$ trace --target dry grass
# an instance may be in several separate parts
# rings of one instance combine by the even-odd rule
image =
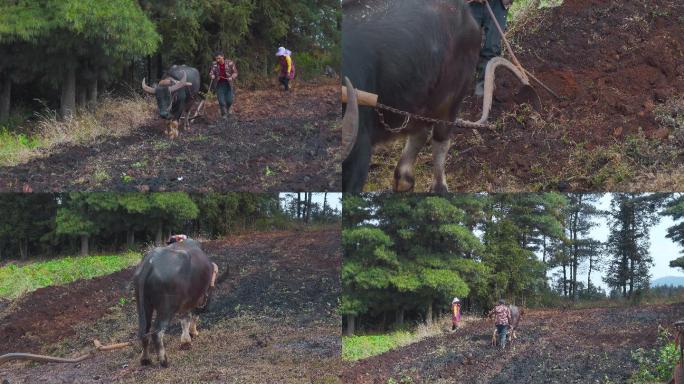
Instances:
[[[130,134],[132,130],[149,122],[153,117],[155,107],[153,99],[134,94],[125,98],[105,96],[94,110],[80,109],[73,116],[63,120],[59,118],[56,111],[49,109],[40,113],[36,113],[36,119],[31,122],[29,127],[22,127],[24,131],[35,132],[29,137],[22,135],[15,136],[32,144],[30,145],[14,145],[10,146],[5,142],[0,142],[0,148],[6,148],[0,157],[0,165],[12,166],[26,162],[34,158],[49,155],[52,149],[60,145],[69,144],[88,145],[104,137],[118,137]]]
[[[102,136],[118,137],[128,134],[135,128],[146,123],[153,118],[154,106],[151,98],[145,98],[138,95],[134,95],[128,98],[117,98],[107,97],[100,103],[94,111],[80,110],[72,117],[64,120],[59,120],[54,110],[41,114],[37,126],[39,134],[46,143],[47,148],[64,143],[75,144],[87,144]]]

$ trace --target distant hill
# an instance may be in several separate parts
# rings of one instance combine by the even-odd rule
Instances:
[[[684,286],[684,277],[680,276],[667,276],[665,277],[659,278],[652,281],[651,282],[651,287],[653,287],[661,285],[665,285]]]

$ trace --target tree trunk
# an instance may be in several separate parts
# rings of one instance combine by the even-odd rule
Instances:
[[[345,336],[353,336],[355,331],[355,316],[351,314],[346,315],[347,319],[346,326],[344,333]]]
[[[159,52],[156,57],[157,73],[158,77],[156,78],[161,79],[163,75],[165,70],[163,66],[162,54],[163,53]]]
[[[300,219],[301,217],[300,213],[301,209],[301,193],[299,192],[297,192],[297,219]]]
[[[64,118],[72,117],[75,110],[76,98],[76,71],[75,64],[71,64],[67,70],[62,84],[61,93],[61,102],[60,113],[63,119]]]
[[[327,203],[327,192],[324,192],[323,212],[323,216],[326,217]]]
[[[89,236],[86,234],[82,234],[80,237],[81,242],[80,253],[81,256],[88,256],[89,252]]]
[[[23,260],[27,260],[28,258],[28,240],[26,239],[20,239],[19,242],[20,259]]]
[[[5,121],[9,119],[11,104],[11,96],[12,82],[6,75],[5,78],[2,82],[2,88],[0,92],[0,122]]]
[[[163,239],[162,241],[163,233],[163,224],[160,222],[158,225],[155,240],[155,244],[158,246],[162,246],[163,244]]]
[[[88,103],[92,106],[94,107],[96,105],[98,96],[98,80],[96,76],[95,78],[91,79],[88,85]]]
[[[566,266],[567,265],[563,264],[563,293],[564,297],[567,297],[567,291],[566,284],[567,280],[566,275]]]
[[[83,85],[82,84],[77,87],[77,105],[79,108],[83,108],[86,106],[87,102],[87,88]]]
[[[400,308],[396,310],[395,322],[400,326],[402,326],[404,323],[404,308]]]
[[[149,84],[153,81],[152,76],[152,62],[151,57],[149,54],[146,58],[146,62],[147,76],[146,76],[148,84]]]
[[[134,247],[135,241],[135,232],[133,229],[129,229],[128,231],[127,229],[127,235],[126,239],[127,247],[130,249]]]
[[[591,282],[590,278],[592,269],[592,257],[590,254],[589,259],[588,277],[587,282],[587,290],[589,291],[591,287]]]
[[[310,222],[311,211],[312,207],[312,197],[313,193],[312,192],[308,192],[308,198],[306,193],[305,192],[306,202],[306,213],[305,222],[308,223]]]
[[[427,306],[426,320],[426,324],[429,326],[431,326],[433,321],[433,302],[431,301],[430,300]]]

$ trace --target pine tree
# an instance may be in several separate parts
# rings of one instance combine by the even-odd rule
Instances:
[[[607,251],[612,257],[608,266],[607,275],[604,280],[613,290],[617,290],[624,297],[633,297],[638,292],[648,288],[650,279],[649,268],[653,264],[653,260],[648,250],[649,246],[649,235],[651,227],[659,221],[658,210],[665,200],[665,195],[659,194],[615,193],[611,203],[610,232],[607,244]]]

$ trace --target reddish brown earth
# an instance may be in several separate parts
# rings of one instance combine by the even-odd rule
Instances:
[[[542,10],[536,16],[524,19],[510,31],[514,51],[524,66],[562,97],[556,100],[533,82],[542,102],[542,108],[535,112],[515,102],[520,83],[504,70],[497,72],[496,100],[490,120],[497,123],[493,130],[480,130],[479,138],[469,129],[456,134],[447,165],[449,188],[460,191],[507,191],[559,189],[594,190],[616,187],[635,189],[648,186],[621,185],[615,170],[620,165],[631,167],[630,180],[652,174],[665,176],[684,159],[680,143],[671,139],[679,133],[656,122],[654,109],[672,99],[684,95],[684,2],[678,0],[646,1],[565,0],[561,6]],[[380,188],[388,188],[393,167],[399,157],[395,146],[388,150],[379,149],[371,179]],[[604,152],[612,145],[624,145],[628,137],[637,135],[653,146],[670,145],[666,150],[655,150],[653,155],[630,152],[629,146],[610,154]],[[420,155],[418,191],[429,188],[430,150],[424,150]],[[464,101],[463,115],[471,119],[479,118],[482,106],[473,96]],[[674,180],[668,187],[684,186]],[[605,177],[595,178],[598,173],[606,173]],[[420,167],[427,169],[421,177]]]
[[[158,119],[152,125],[135,128],[129,136],[117,138],[106,137],[90,145],[63,145],[27,163],[11,167],[0,167],[0,191],[21,191],[26,182],[34,192],[71,190],[144,191],[182,190],[187,191],[311,191],[340,190],[339,147],[340,143],[339,122],[341,115],[337,85],[331,79],[310,83],[299,83],[288,97],[276,88],[265,90],[237,90],[232,119],[226,122],[218,118],[218,105],[209,102],[206,112],[207,120],[198,120],[189,132],[182,132],[179,138],[170,141],[164,134],[164,122]]]
[[[78,364],[42,364],[14,362],[0,367],[0,381],[7,380],[11,383],[174,382],[235,382],[266,383],[335,382],[339,374],[340,320],[335,310],[340,291],[339,277],[341,262],[339,226],[325,229],[253,233],[203,243],[203,248],[223,272],[230,267],[228,278],[219,284],[208,311],[200,316],[199,333],[190,350],[179,349],[180,327],[176,319],[165,338],[171,368],[163,369],[157,365],[143,367],[138,363],[140,346],[100,354]],[[0,354],[19,351],[65,356],[75,356],[86,352],[95,338],[107,343],[135,340],[137,317],[131,290],[127,287],[132,274],[132,268],[112,275],[59,287],[48,287],[29,294],[0,311]]]
[[[480,320],[469,323],[452,334],[448,333],[426,339],[417,343],[353,363],[348,363],[341,376],[344,383],[369,384],[386,384],[391,378],[398,382],[423,383],[592,383],[601,382],[624,383],[637,368],[638,364],[631,356],[631,351],[641,348],[651,348],[656,344],[659,325],[671,329],[673,322],[684,316],[684,303],[670,305],[658,305],[624,308],[601,308],[574,310],[531,310],[522,319],[514,345],[505,352],[490,346],[492,327],[491,320]]]

